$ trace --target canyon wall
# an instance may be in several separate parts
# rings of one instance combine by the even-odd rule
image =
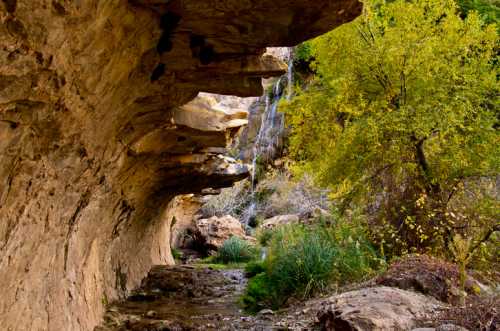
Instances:
[[[220,155],[240,122],[222,116],[220,121],[196,120],[197,113],[185,105],[201,91],[242,96],[262,95],[261,78],[282,75],[286,69],[285,64],[271,56],[263,56],[266,46],[291,46],[327,31],[360,14],[361,6],[356,0],[204,0],[1,0],[0,5],[0,280],[0,324],[3,330],[92,330],[102,317],[106,303],[123,297],[140,282],[153,264],[171,264],[169,218],[163,217],[170,202],[177,194],[196,193],[206,187],[223,187],[248,175],[246,167]]]

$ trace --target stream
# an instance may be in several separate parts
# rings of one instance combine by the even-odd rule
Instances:
[[[151,270],[139,289],[134,291],[125,301],[110,305],[104,319],[103,325],[96,328],[95,331],[119,331],[214,330],[275,330],[280,329],[273,326],[272,320],[263,314],[255,316],[250,316],[242,311],[238,301],[245,288],[246,280],[242,270],[215,270],[205,267],[186,265],[176,266],[156,266]]]

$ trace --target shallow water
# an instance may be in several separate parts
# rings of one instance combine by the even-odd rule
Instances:
[[[269,321],[257,319],[244,313],[240,306],[238,301],[245,288],[246,280],[241,270],[213,270],[206,268],[199,268],[185,265],[169,267],[165,266],[157,266],[152,269],[140,288],[132,293],[130,297],[125,301],[110,305],[105,317],[105,323],[94,331],[129,330],[270,330],[274,329]]]

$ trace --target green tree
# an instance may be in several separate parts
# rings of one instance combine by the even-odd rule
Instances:
[[[496,25],[485,25],[479,14],[472,10],[464,20],[460,16],[455,2],[450,0],[388,1],[366,1],[363,15],[351,24],[347,24],[311,42],[317,76],[313,84],[301,91],[286,107],[292,130],[290,149],[301,170],[315,173],[320,183],[330,187],[341,212],[354,204],[365,205],[374,238],[385,248],[399,254],[409,250],[446,249],[454,233],[475,229],[478,239],[497,225],[499,203],[482,187],[489,184],[482,179],[497,176],[500,164],[499,113],[499,93],[497,57],[499,42]],[[453,203],[455,196],[471,198],[470,192],[475,192],[473,199],[484,211],[469,217],[461,207]]]
[[[500,19],[500,0],[459,0],[458,3],[460,8],[460,12],[462,17],[466,17],[470,11],[477,11],[482,18],[486,23],[498,23]]]

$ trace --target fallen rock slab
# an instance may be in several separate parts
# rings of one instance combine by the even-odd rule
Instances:
[[[317,314],[321,330],[376,331],[385,331],[389,330],[398,331],[411,330],[418,327],[418,321],[424,321],[430,317],[441,305],[438,301],[431,297],[426,296],[409,291],[387,287],[373,287],[345,293],[331,297],[323,303],[323,307]]]

